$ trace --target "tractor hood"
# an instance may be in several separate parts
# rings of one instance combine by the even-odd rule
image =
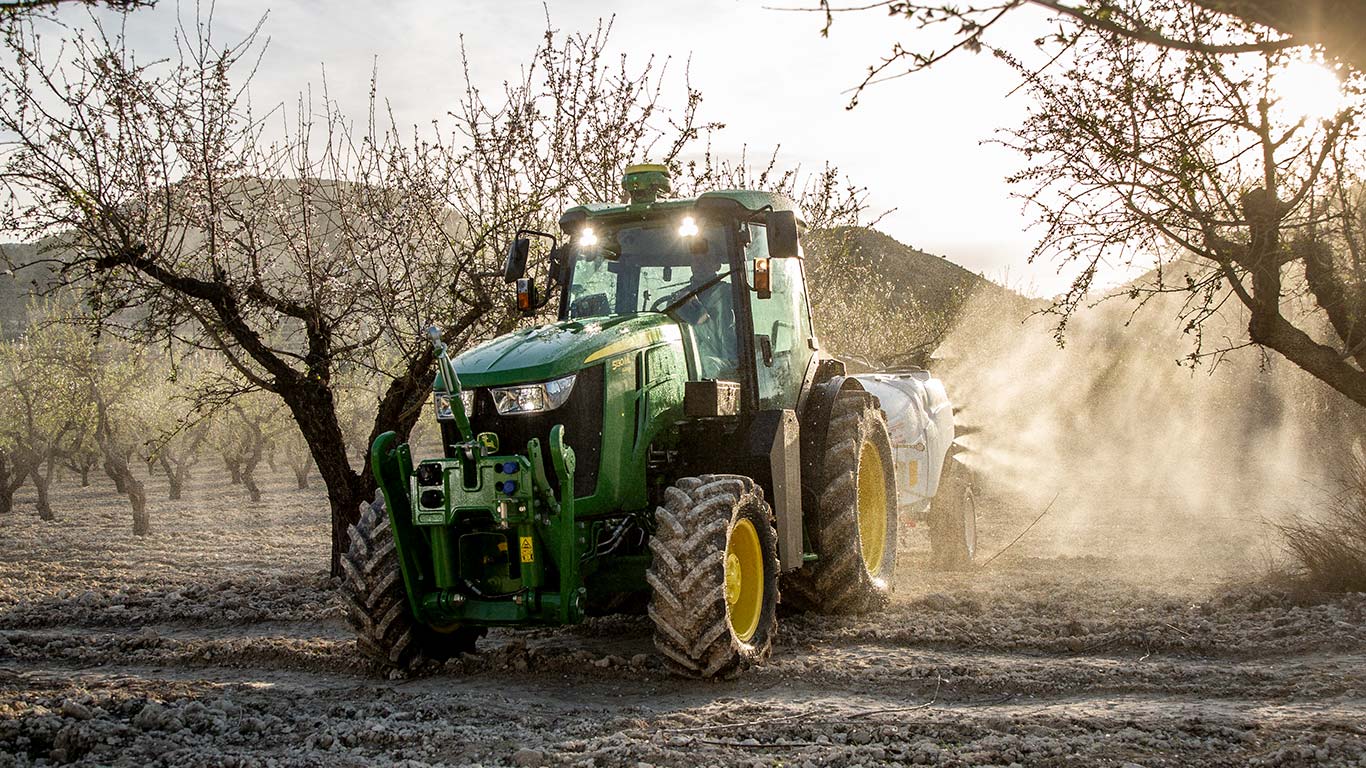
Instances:
[[[466,351],[454,359],[454,366],[463,388],[494,386],[550,380],[569,374],[612,357],[665,341],[681,341],[681,333],[677,324],[664,314],[650,312],[631,315],[563,321],[503,335]]]

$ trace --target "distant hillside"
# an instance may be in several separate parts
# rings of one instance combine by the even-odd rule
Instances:
[[[806,240],[807,272],[819,337],[837,354],[865,361],[871,368],[905,364],[924,365],[971,298],[979,307],[982,301],[1024,316],[1030,309],[1029,300],[946,259],[914,249],[877,230],[864,227],[843,227],[809,233]]]
[[[809,272],[824,274],[828,266],[843,271],[869,271],[885,280],[898,291],[909,293],[917,302],[934,306],[946,306],[954,294],[965,295],[981,290],[1014,294],[1006,289],[944,258],[910,247],[875,229],[864,227],[841,227],[814,233],[808,239]]]

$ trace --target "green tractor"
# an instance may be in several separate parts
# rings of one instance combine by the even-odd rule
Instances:
[[[804,280],[797,206],[784,196],[754,191],[715,191],[689,199],[667,199],[669,180],[664,166],[628,167],[623,184],[629,203],[578,205],[560,217],[563,236],[523,230],[509,248],[504,277],[516,287],[518,309],[531,316],[557,298],[559,321],[499,337],[450,358],[436,329],[429,330],[440,367],[433,389],[444,454],[417,462],[391,432],[375,440],[370,459],[383,496],[350,530],[351,545],[343,560],[348,617],[367,656],[392,667],[469,652],[489,627],[572,624],[594,614],[648,606],[657,648],[672,671],[694,677],[728,676],[767,657],[775,634],[780,596],[785,608],[826,612],[864,612],[886,603],[893,586],[899,518],[930,520],[945,553],[970,560],[975,528],[966,483],[944,470],[953,438],[952,410],[940,384],[921,370],[856,378],[818,345]],[[892,435],[875,388],[905,400],[897,415],[906,428]],[[527,274],[531,238],[544,238],[549,248],[540,277]],[[930,508],[942,474],[956,488]]]

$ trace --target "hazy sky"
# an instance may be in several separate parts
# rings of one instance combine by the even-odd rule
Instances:
[[[821,14],[767,10],[764,5],[815,5],[801,0],[702,0],[695,2],[489,0],[372,2],[319,0],[234,0],[217,4],[215,26],[228,39],[266,14],[267,54],[252,88],[256,105],[292,100],[309,82],[318,83],[325,66],[330,92],[349,112],[363,114],[371,69],[377,58],[381,94],[390,100],[401,123],[425,123],[455,107],[459,85],[459,42],[463,35],[475,81],[488,88],[514,77],[543,34],[547,6],[552,24],[563,31],[591,30],[599,18],[615,17],[612,48],[641,64],[650,54],[669,58],[678,75],[691,57],[691,83],[703,92],[702,118],[727,123],[712,145],[725,154],[749,145],[751,156],[764,156],[780,143],[782,161],[815,169],[828,160],[870,190],[873,210],[895,209],[878,226],[898,239],[1030,292],[1051,294],[1065,285],[1050,265],[1027,266],[1029,217],[1002,178],[1022,162],[1012,151],[984,143],[998,128],[1015,124],[1028,106],[1024,93],[1006,97],[1019,81],[988,55],[961,54],[927,72],[873,87],[855,110],[847,111],[848,91],[896,40],[911,41],[912,26],[877,11],[840,15],[829,39],[820,37]],[[134,14],[128,32],[141,56],[170,52],[177,8],[173,0],[161,0],[159,7]],[[1046,22],[1040,14],[1017,13],[995,39],[1027,47]],[[193,3],[185,2],[180,13],[193,18]]]

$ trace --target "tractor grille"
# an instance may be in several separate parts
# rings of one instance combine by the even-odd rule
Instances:
[[[601,364],[579,371],[570,397],[560,408],[543,413],[502,416],[498,414],[489,391],[485,387],[477,390],[471,421],[474,432],[492,432],[499,437],[501,452],[522,454],[529,439],[539,438],[545,452],[549,481],[555,492],[559,494],[559,481],[550,463],[548,447],[550,430],[557,423],[565,426],[565,442],[574,450],[576,458],[574,495],[579,498],[590,496],[595,492],[601,451],[604,399],[604,369]],[[455,432],[451,424],[448,431]]]

